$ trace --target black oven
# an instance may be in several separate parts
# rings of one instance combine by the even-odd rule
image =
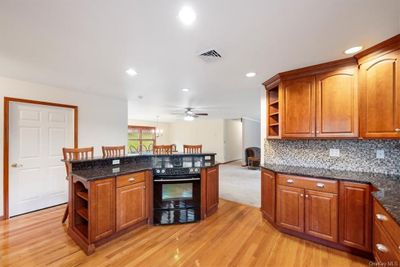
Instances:
[[[166,172],[162,175],[157,175],[156,172],[153,180],[154,182],[154,216],[153,220],[155,225],[173,224],[188,223],[200,220],[200,198],[201,194],[200,179],[200,174],[198,173],[176,175],[166,175]]]

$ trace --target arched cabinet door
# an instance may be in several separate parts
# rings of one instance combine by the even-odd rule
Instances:
[[[360,90],[361,96],[360,115],[360,128],[361,136],[365,138],[400,138],[400,74],[399,67],[400,49],[361,64],[360,69]]]
[[[358,104],[357,67],[350,67],[345,69],[335,71],[316,76],[316,137],[331,137],[350,138],[358,137]]]

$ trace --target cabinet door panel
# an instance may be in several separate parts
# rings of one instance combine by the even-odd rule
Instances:
[[[334,242],[337,242],[338,222],[338,213],[337,206],[338,198],[336,194],[306,190],[305,215],[305,232],[310,235],[327,240]]]
[[[117,231],[128,227],[147,218],[146,201],[146,195],[145,182],[138,183],[118,188],[116,200],[117,204]]]
[[[281,227],[300,232],[304,232],[304,189],[284,186],[278,185],[277,190],[277,211],[276,218],[277,224]]]
[[[368,138],[400,138],[400,132],[395,131],[400,128],[400,88],[399,81],[400,77],[399,64],[399,51],[382,56],[370,62],[365,63],[360,67],[361,83],[361,124],[360,124],[362,136]]]
[[[317,137],[358,137],[358,103],[357,80],[357,68],[350,68],[317,76],[317,122],[317,132],[316,130]]]
[[[90,240],[93,242],[112,235],[115,231],[115,178],[111,178],[107,179],[103,179],[96,181],[90,183],[90,193],[89,191],[90,198],[89,202],[90,210],[89,209],[90,224],[89,228],[90,232]]]
[[[283,130],[282,137],[314,137],[315,135],[315,77],[306,77],[306,78],[284,81],[282,85],[284,105],[283,108]]]
[[[267,219],[271,222],[275,222],[275,174],[272,172],[268,172],[270,171],[263,170],[261,173],[261,200],[262,198],[261,205],[261,209],[264,216]]]
[[[206,210],[207,216],[208,216],[216,210],[218,206],[219,202],[219,190],[218,171],[218,167],[214,167],[212,168],[208,168],[207,171],[206,178],[207,176],[206,187],[207,187],[206,192]]]
[[[341,182],[340,185],[339,196],[340,200],[339,219],[339,240],[342,244],[359,249],[367,251],[371,251],[371,221],[372,209],[370,185],[357,183],[345,182]]]

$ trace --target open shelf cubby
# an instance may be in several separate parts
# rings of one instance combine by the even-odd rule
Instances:
[[[267,108],[268,114],[267,123],[268,133],[268,137],[274,138],[279,137],[279,122],[280,124],[279,117],[279,85],[276,86],[267,90],[267,99],[268,103]]]
[[[74,185],[74,214],[73,212],[74,220],[74,228],[80,232],[85,238],[88,238],[88,223],[89,219],[88,212],[88,191],[85,187],[81,182],[76,182]]]

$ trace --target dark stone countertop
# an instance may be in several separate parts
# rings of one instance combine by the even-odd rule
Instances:
[[[139,172],[147,170],[152,170],[153,166],[148,163],[137,163],[133,162],[133,163],[124,164],[112,166],[98,167],[86,169],[78,170],[73,170],[72,173],[73,176],[76,176],[85,180],[90,181],[112,177]],[[213,164],[198,166],[200,168],[205,168],[212,167],[218,165],[218,163]]]
[[[311,177],[318,178],[322,178],[372,184],[378,191],[371,193],[381,204],[392,217],[400,224],[400,175],[391,175],[375,173],[361,172],[343,171],[327,169],[295,166],[270,164],[263,164],[261,167],[268,170],[279,173]]]
[[[201,153],[190,153],[174,152],[171,154],[155,154],[148,152],[143,152],[145,153],[127,154],[122,156],[104,157],[100,156],[76,160],[61,160],[72,163],[87,162],[100,160],[119,159],[133,158],[148,157],[172,157],[177,156],[175,157],[188,156],[214,156],[217,154],[215,153],[205,153],[207,152]]]

